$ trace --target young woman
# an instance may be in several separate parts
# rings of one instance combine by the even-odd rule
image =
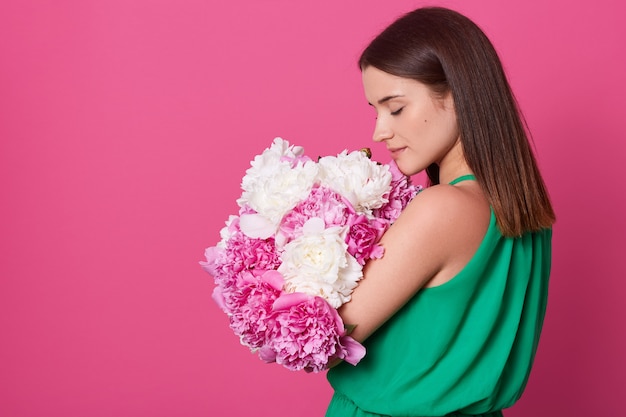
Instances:
[[[357,325],[351,336],[364,343],[368,354],[356,367],[342,363],[328,371],[328,379],[336,392],[327,411],[327,417],[372,416],[499,416],[519,398],[525,386],[535,354],[545,312],[551,257],[551,227],[555,218],[545,187],[537,167],[522,120],[495,49],[480,29],[466,17],[444,8],[421,8],[401,17],[371,42],[360,59],[365,96],[377,115],[373,140],[384,143],[402,172],[409,176],[426,169],[432,185],[417,196],[383,237],[384,257],[366,264],[365,275],[348,303],[339,310],[345,323]]]

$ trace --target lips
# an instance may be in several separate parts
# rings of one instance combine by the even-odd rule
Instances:
[[[393,156],[398,154],[405,149],[407,148],[405,147],[401,147],[399,148],[388,148],[388,150],[392,155]]]

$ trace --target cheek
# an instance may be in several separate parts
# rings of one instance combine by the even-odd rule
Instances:
[[[459,133],[455,115],[449,112],[441,111],[439,113],[434,115],[424,123],[428,128],[428,137],[437,142],[439,146],[446,146],[455,143],[459,137]]]
[[[402,136],[409,140],[412,144],[419,145],[423,145],[428,141],[431,134],[432,122],[429,118],[425,116],[420,112],[404,119],[401,124],[398,125],[398,130]]]

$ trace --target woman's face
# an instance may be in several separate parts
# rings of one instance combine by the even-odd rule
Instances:
[[[365,95],[370,105],[376,109],[377,117],[373,137],[374,142],[384,142],[401,171],[406,175],[413,175],[423,170],[433,163],[442,165],[457,143],[460,147],[459,134],[452,96],[449,92],[444,98],[436,98],[427,86],[415,80],[396,76],[382,71],[369,65],[362,73]]]

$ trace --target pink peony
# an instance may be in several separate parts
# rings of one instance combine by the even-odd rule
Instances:
[[[226,243],[225,253],[223,258],[219,260],[224,263],[222,267],[222,273],[232,276],[244,270],[249,270],[256,269],[265,270],[276,269],[280,263],[273,238],[263,239],[250,238],[240,232],[232,235],[230,239]]]
[[[206,248],[205,253],[206,261],[199,262],[203,269],[214,277],[216,284],[227,287],[232,284],[231,282],[241,271],[254,269],[265,270],[277,269],[280,263],[273,238],[263,239],[251,238],[242,233],[239,227],[239,218],[233,215],[231,220],[221,232],[223,239],[217,246]]]
[[[332,360],[337,359],[349,360],[351,364],[356,364],[365,355],[365,348],[347,335],[342,321],[337,311],[333,308],[321,297],[314,297],[301,293],[284,294],[276,300],[273,307],[275,314],[275,324],[267,343],[260,351],[260,358],[267,362],[275,362],[291,370],[305,370],[311,372],[318,372],[325,369]]]
[[[279,227],[279,232],[277,238],[277,243],[280,247],[298,237],[302,235],[302,228],[305,222],[314,217],[323,218],[326,227],[339,226],[344,226],[349,216],[354,215],[355,211],[351,204],[347,200],[337,193],[325,187],[314,187],[308,197],[299,203],[288,213],[284,216]]]
[[[230,315],[230,326],[236,335],[240,336],[242,344],[254,349],[259,348],[265,344],[268,332],[272,330],[273,324],[272,314],[274,314],[272,307],[276,299],[280,296],[283,283],[282,275],[275,271],[267,271],[259,276],[251,273],[241,276],[241,280],[234,290],[224,295],[224,302]]]
[[[380,208],[373,210],[373,214],[375,217],[387,220],[393,223],[399,216],[402,211],[421,189],[421,186],[416,186],[411,184],[410,177],[408,177],[401,172],[393,159],[389,164],[389,168],[392,175],[391,188],[388,198],[389,201]]]
[[[352,216],[349,221],[349,231],[346,237],[346,242],[348,245],[348,252],[358,261],[360,265],[364,265],[367,260],[372,259],[382,258],[384,251],[383,247],[377,244],[380,239],[386,230],[389,224],[386,220],[375,218],[371,220],[362,214],[357,216]]]
[[[274,239],[251,239],[242,234],[236,236],[236,238],[229,241],[226,250],[227,259],[232,263],[234,271],[240,271],[244,269],[259,269],[263,270],[274,269],[280,264],[274,243]]]

